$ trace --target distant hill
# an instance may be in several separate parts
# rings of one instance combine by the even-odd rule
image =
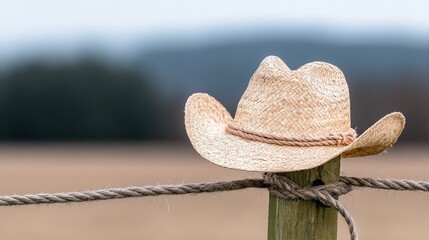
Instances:
[[[181,45],[170,41],[124,53],[120,56],[112,54],[109,58],[102,54],[87,57],[85,53],[73,60],[48,58],[44,55],[5,68],[0,73],[0,141],[49,141],[70,140],[74,141],[137,140],[173,139],[184,140],[186,135],[183,120],[183,110],[187,97],[195,92],[206,92],[218,99],[234,114],[239,99],[245,90],[250,78],[262,59],[270,54],[280,56],[293,69],[312,61],[325,61],[336,65],[342,69],[349,83],[352,109],[352,127],[357,127],[357,132],[361,133],[376,121],[389,112],[402,111],[407,118],[407,126],[401,141],[429,141],[429,48],[381,43],[348,44],[323,40],[274,37],[270,39],[244,39],[232,41],[228,40],[211,44],[206,43]]]

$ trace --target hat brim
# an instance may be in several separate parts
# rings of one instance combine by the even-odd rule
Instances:
[[[306,147],[282,146],[249,140],[233,135],[225,131],[226,125],[232,118],[228,111],[215,99],[207,94],[197,93],[188,98],[185,108],[185,120],[186,130],[192,144],[196,150],[201,156],[214,163],[224,167],[248,171],[265,172],[286,172],[295,171],[313,168],[321,165],[333,158],[340,155],[343,157],[356,157],[374,155],[383,152],[395,143],[403,130],[405,123],[405,118],[401,113],[395,112],[387,115],[373,125],[348,146],[328,146]]]

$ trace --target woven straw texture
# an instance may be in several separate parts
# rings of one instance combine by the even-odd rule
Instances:
[[[347,145],[322,143],[318,146],[310,146],[278,144],[274,141],[250,137],[246,134],[230,130],[229,126],[263,136],[276,136],[288,139],[296,139],[300,142],[317,139],[325,139],[329,136],[343,136],[353,131],[350,125],[350,104],[348,87],[344,76],[340,69],[330,64],[322,62],[315,62],[309,63],[292,72],[280,58],[274,56],[270,56],[264,59],[252,77],[248,86],[238,105],[234,120],[229,113],[215,98],[203,93],[197,93],[188,98],[185,108],[185,123],[187,132],[191,142],[196,150],[205,158],[212,162],[225,167],[243,170],[265,172],[286,172],[314,168],[339,155],[343,157],[357,157],[377,154],[385,150],[395,143],[405,126],[405,117],[400,113],[392,113],[384,117],[357,138],[348,139]]]

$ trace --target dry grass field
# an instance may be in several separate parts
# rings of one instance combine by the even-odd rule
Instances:
[[[154,197],[62,205],[44,205],[0,208],[0,239],[17,240],[76,240],[150,239],[163,240],[167,239],[184,240],[221,240],[236,239],[257,240],[266,239],[268,198],[267,190],[244,190],[233,192],[182,196]],[[110,187],[140,186],[150,184],[166,184],[238,179],[248,177],[256,177],[260,174],[226,169],[214,165],[200,158],[189,146],[157,145],[123,145],[108,144],[104,145],[0,145],[0,195],[47,192],[87,190]],[[340,198],[356,219],[361,239],[369,240],[388,239],[392,240],[413,239],[429,239],[429,195],[425,193],[401,193],[389,191],[357,190]],[[408,147],[400,145],[387,154],[375,157],[356,159],[347,159],[342,162],[342,174],[353,176],[385,177],[429,180],[429,150],[428,146]],[[339,239],[348,239],[347,229],[342,219],[339,219]]]

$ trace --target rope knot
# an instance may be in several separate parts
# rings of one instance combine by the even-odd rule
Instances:
[[[320,202],[326,206],[335,208],[343,216],[349,227],[349,231],[351,236],[351,240],[358,240],[355,224],[353,219],[342,204],[336,199],[339,195],[346,194],[352,190],[352,185],[358,186],[360,184],[352,183],[354,179],[340,179],[340,182],[318,186],[311,186],[302,188],[285,176],[280,175],[273,173],[263,173],[263,180],[270,192],[271,193],[278,197],[287,199],[306,200],[312,200]]]
[[[263,176],[264,181],[267,185],[270,192],[276,196],[281,198],[299,200],[313,200],[318,201],[327,206],[333,206],[336,204],[332,201],[340,195],[346,194],[352,190],[351,186],[343,182],[317,186],[310,186],[301,188],[301,187],[287,177],[273,173],[264,173]]]
[[[346,146],[350,144],[357,138],[357,134],[355,130],[353,129],[351,129],[346,132],[336,134],[330,134],[328,137],[328,139],[334,141],[334,145],[339,146]]]

